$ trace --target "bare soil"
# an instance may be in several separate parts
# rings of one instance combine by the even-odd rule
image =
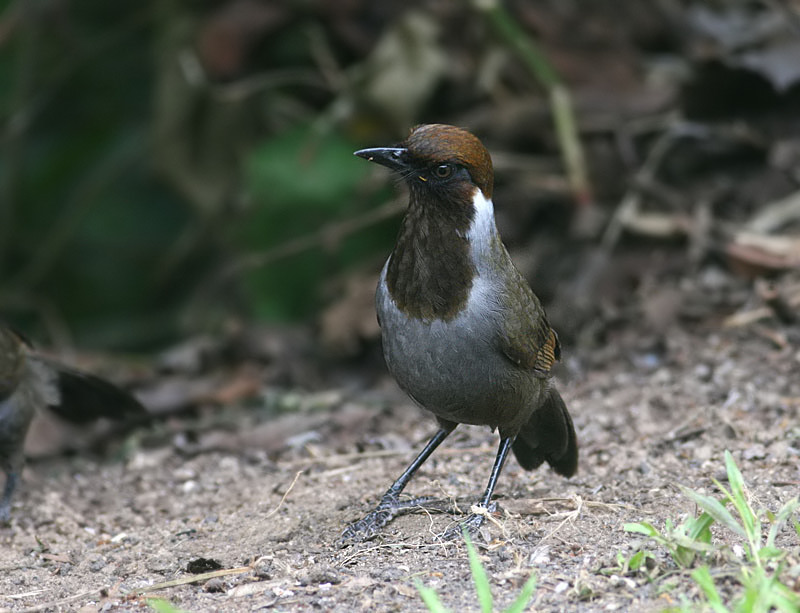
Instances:
[[[162,438],[162,444],[137,445],[137,432],[118,450],[126,459],[57,458],[29,464],[10,525],[0,531],[0,610],[95,611],[147,610],[146,597],[160,597],[187,611],[425,611],[413,580],[435,588],[451,611],[478,611],[464,544],[437,538],[459,515],[420,512],[398,517],[374,541],[338,547],[341,529],[367,512],[433,431],[435,425],[386,378],[367,391],[291,392],[308,407],[260,424],[244,418],[225,435],[243,438],[264,427],[278,437],[289,424],[280,452],[271,454],[243,443],[241,450],[187,452],[185,440]],[[578,476],[566,481],[545,468],[529,474],[510,459],[498,487],[499,511],[476,538],[499,608],[511,603],[531,572],[539,577],[531,611],[659,610],[677,603],[677,595],[698,596],[687,572],[678,571],[664,551],[622,530],[626,522],[647,521],[659,527],[696,511],[677,485],[714,494],[713,478],[724,479],[723,449],[732,452],[750,486],[754,504],[774,510],[797,493],[800,476],[800,354],[790,342],[780,347],[752,328],[674,326],[656,349],[641,349],[642,329],[621,329],[600,347],[568,354],[557,381],[575,419],[582,451]],[[462,426],[421,470],[408,488],[410,494],[436,496],[466,511],[483,490],[494,456],[497,437],[485,429]],[[642,545],[659,554],[652,582],[642,573],[619,576],[617,552],[627,557]],[[211,578],[187,570],[213,572],[216,562],[227,573]],[[733,544],[736,537],[719,530],[714,538]],[[193,581],[171,587],[158,587],[171,580]],[[780,539],[798,552],[788,532]]]

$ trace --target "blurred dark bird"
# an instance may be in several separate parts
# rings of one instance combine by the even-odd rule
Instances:
[[[550,381],[550,368],[560,357],[560,344],[537,297],[512,262],[496,230],[492,203],[493,169],[490,156],[480,141],[467,131],[449,125],[423,125],[414,129],[404,143],[396,147],[365,149],[354,154],[399,172],[410,189],[409,205],[394,248],[381,273],[375,300],[386,362],[401,388],[417,403],[434,414],[440,428],[417,457],[385,493],[375,510],[345,529],[342,540],[371,538],[399,512],[429,501],[424,498],[400,500],[399,496],[415,472],[459,423],[486,425],[499,431],[500,445],[486,489],[478,504],[485,512],[472,514],[461,524],[472,531],[480,526],[491,502],[495,486],[509,451],[513,451],[521,466],[530,471],[546,461],[558,474],[569,477],[577,471],[578,451],[573,422],[561,397]],[[447,533],[451,537],[461,532],[460,528]]]
[[[0,503],[0,521],[9,521],[11,503],[24,463],[24,445],[27,433],[35,412],[48,407],[61,417],[72,422],[83,423],[102,417],[118,419],[144,416],[148,413],[133,396],[110,383],[92,375],[66,368],[36,354],[24,338],[13,331],[0,325],[0,466],[7,476]]]

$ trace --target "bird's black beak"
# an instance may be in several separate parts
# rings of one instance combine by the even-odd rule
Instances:
[[[377,163],[399,172],[408,170],[409,166],[406,160],[407,149],[400,147],[381,147],[364,149],[355,152],[354,155],[361,157],[369,161]]]

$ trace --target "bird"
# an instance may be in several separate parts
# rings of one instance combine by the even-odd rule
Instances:
[[[427,502],[427,498],[400,499],[400,494],[422,464],[459,424],[483,425],[499,432],[500,442],[487,487],[473,511],[449,537],[479,528],[486,514],[497,507],[491,500],[501,471],[510,451],[525,470],[533,470],[546,461],[555,472],[569,478],[578,468],[578,445],[572,418],[551,379],[551,369],[561,355],[560,343],[536,295],[513,263],[498,233],[493,212],[493,167],[490,155],[480,140],[466,129],[444,124],[422,124],[414,128],[400,145],[358,150],[354,155],[396,171],[408,187],[409,201],[395,244],[380,274],[375,301],[385,361],[391,374],[410,399],[434,415],[439,428],[424,448],[385,493],[376,507],[361,519],[345,527],[340,543],[372,539],[396,515]]]
[[[0,325],[0,467],[4,471],[6,478],[0,501],[0,522],[6,523],[10,520],[11,504],[24,464],[24,444],[30,425],[37,410],[48,408],[61,417],[76,423],[86,423],[100,417],[108,417],[117,419],[141,418],[147,415],[147,411],[132,395],[99,377],[63,366],[37,353],[23,335],[4,325]]]

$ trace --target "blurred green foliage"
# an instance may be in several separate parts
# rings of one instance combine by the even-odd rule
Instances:
[[[272,319],[307,317],[319,306],[325,280],[389,244],[397,226],[388,222],[360,232],[333,245],[319,245],[257,269],[246,269],[234,279],[236,299],[202,291],[215,272],[247,253],[267,250],[369,208],[379,200],[359,197],[356,191],[368,168],[351,154],[359,146],[330,127],[323,131],[308,128],[331,94],[309,96],[303,63],[310,64],[307,39],[297,36],[297,22],[290,38],[277,29],[270,38],[270,63],[284,70],[276,83],[237,97],[225,90],[226,82],[193,82],[185,60],[211,8],[170,2],[157,6],[88,0],[75,5],[24,1],[0,3],[0,21],[7,34],[0,41],[0,111],[4,128],[0,156],[0,314],[40,339],[61,331],[84,345],[142,348],[164,342],[183,331],[185,307],[199,294],[209,299],[209,312],[214,301],[235,305],[241,315]]]
[[[282,320],[314,317],[354,267],[377,271],[396,234],[398,207],[385,206],[394,190],[389,181],[367,182],[366,176],[380,171],[351,155],[355,149],[399,141],[413,124],[427,120],[459,122],[454,113],[484,103],[483,117],[496,117],[493,97],[512,57],[485,27],[485,14],[471,5],[409,4],[403,0],[301,3],[274,0],[162,1],[155,3],[64,2],[60,0],[0,0],[0,314],[37,339],[108,347],[145,349],[218,324],[233,317]]]
[[[180,284],[157,287],[153,282],[165,249],[191,215],[171,190],[157,180],[150,163],[149,126],[152,86],[151,34],[146,7],[132,3],[87,2],[68,10],[50,3],[6,3],[2,21],[9,29],[0,58],[0,106],[4,126],[0,172],[0,304],[3,313],[29,330],[41,330],[43,315],[72,330],[76,335],[97,343],[128,343],[161,338],[168,328],[181,290]]]
[[[236,243],[248,249],[276,247],[335,220],[350,218],[375,205],[377,201],[359,196],[356,189],[363,178],[372,169],[353,156],[354,144],[336,133],[319,134],[307,126],[301,126],[264,142],[255,149],[247,161],[246,180],[255,204],[244,223],[238,224]],[[395,236],[397,222],[390,222],[358,232],[337,244],[318,244],[312,249],[272,265],[250,270],[245,277],[249,301],[259,318],[282,319],[309,315],[319,308],[319,289],[324,288],[325,279],[373,254]]]

